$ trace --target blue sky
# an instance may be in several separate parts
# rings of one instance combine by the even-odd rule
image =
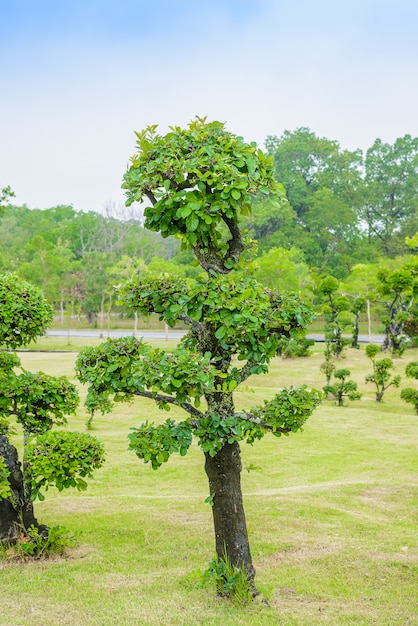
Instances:
[[[0,186],[12,185],[19,203],[41,208],[70,203],[77,209],[102,211],[109,203],[122,204],[121,179],[135,147],[134,131],[157,122],[162,133],[172,124],[184,124],[197,115],[226,122],[228,129],[262,145],[267,137],[306,126],[318,135],[339,141],[342,147],[367,149],[377,137],[390,143],[407,133],[418,137],[418,2],[414,0],[215,0],[211,1],[187,0],[0,0],[0,147]]]

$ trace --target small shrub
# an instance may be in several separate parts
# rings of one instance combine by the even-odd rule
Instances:
[[[209,563],[209,567],[206,573],[207,577],[216,584],[217,593],[222,596],[230,598],[236,605],[244,605],[250,602],[252,598],[251,585],[248,579],[244,568],[238,568],[233,566],[225,553],[222,559],[215,559]]]
[[[400,384],[401,378],[399,375],[391,377],[391,371],[394,367],[392,359],[386,357],[378,360],[374,357],[380,352],[380,347],[375,344],[370,344],[366,346],[366,356],[371,360],[373,367],[373,374],[367,375],[365,381],[368,382],[374,382],[376,389],[376,401],[381,402],[385,391],[391,386],[398,388]]]
[[[314,345],[316,341],[305,338],[288,338],[284,337],[279,340],[277,350],[277,354],[283,358],[305,357],[311,355],[310,347]]]
[[[11,491],[10,484],[8,478],[10,475],[10,471],[9,471],[3,458],[0,456],[0,500],[7,498],[11,495]]]
[[[326,395],[331,394],[335,399],[337,406],[344,406],[344,397],[351,401],[358,400],[361,398],[361,394],[357,389],[357,383],[351,380],[347,380],[351,372],[347,369],[341,369],[334,371],[334,376],[337,380],[333,384],[329,384],[322,388]]]
[[[50,527],[44,532],[32,525],[27,530],[21,529],[19,536],[18,541],[12,545],[4,546],[0,549],[3,556],[12,560],[43,559],[53,556],[62,556],[67,548],[76,546],[76,536],[64,527],[60,526]]]
[[[413,405],[417,414],[418,414],[418,390],[411,388],[403,388],[401,392],[400,396],[404,401]],[[418,362],[414,361],[415,362],[411,362],[406,366],[405,373],[408,378],[418,379]]]
[[[320,369],[325,375],[326,379],[326,384],[329,385],[331,384],[331,378],[333,373],[334,373],[336,365],[335,364],[335,360],[330,354],[326,354],[326,360],[321,364]]]
[[[418,391],[412,388],[405,388],[401,390],[401,392],[400,396],[402,400],[413,405],[416,413],[418,414]]]

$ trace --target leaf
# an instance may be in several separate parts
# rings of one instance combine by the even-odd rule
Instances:
[[[215,333],[215,337],[218,339],[222,339],[225,335],[226,333],[226,329],[224,326],[220,326]]]
[[[203,501],[206,503],[210,504],[211,508],[212,507],[214,506],[214,502],[215,494],[211,494]],[[212,454],[211,456],[213,456]]]
[[[198,217],[194,212],[187,217],[186,221],[186,225],[188,230],[193,232],[197,229],[199,224],[199,219]]]

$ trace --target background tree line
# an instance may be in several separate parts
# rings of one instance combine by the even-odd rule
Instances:
[[[355,298],[363,296],[364,310],[382,303],[379,271],[399,271],[418,247],[415,235],[418,231],[418,139],[407,134],[390,145],[378,140],[365,152],[343,150],[337,141],[318,137],[306,127],[291,132],[286,130],[281,137],[271,136],[266,139],[266,151],[274,159],[274,176],[284,187],[282,194],[254,199],[251,214],[242,218],[248,237],[255,240],[248,266],[258,280],[268,286],[291,289],[310,299],[321,299],[320,283],[327,275],[339,279],[341,291]],[[199,270],[189,252],[182,251],[179,241],[144,229],[141,210],[107,207],[104,213],[78,212],[68,206],[32,210],[11,204],[13,193],[7,186],[1,193],[2,213],[0,221],[0,272],[14,271],[41,288],[60,316],[85,314],[91,323],[114,309],[113,286],[132,273],[142,269],[174,271],[181,276],[197,274]]]

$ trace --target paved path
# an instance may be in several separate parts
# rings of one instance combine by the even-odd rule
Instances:
[[[47,335],[53,337],[68,337],[66,336],[84,338],[101,338],[105,339],[109,337],[114,338],[124,337],[133,335],[133,330],[98,330],[94,329],[78,330],[67,330],[55,329],[48,331]],[[185,333],[185,331],[177,331],[170,328],[167,332],[163,330],[148,330],[138,329],[136,336],[151,339],[180,339]]]
[[[109,337],[114,338],[129,336],[133,335],[133,331],[125,330],[98,330],[94,329],[80,330],[66,330],[57,329],[48,331],[49,336],[65,337],[96,338],[101,338],[105,339]],[[160,330],[148,330],[138,329],[137,333],[137,337],[142,337],[146,339],[167,339],[178,340],[182,338],[186,331],[168,329],[168,331]],[[383,335],[372,335],[370,339],[367,335],[359,335],[359,343],[372,343],[381,344],[383,341]],[[308,334],[306,338],[312,339],[318,342],[324,342],[324,334]]]

